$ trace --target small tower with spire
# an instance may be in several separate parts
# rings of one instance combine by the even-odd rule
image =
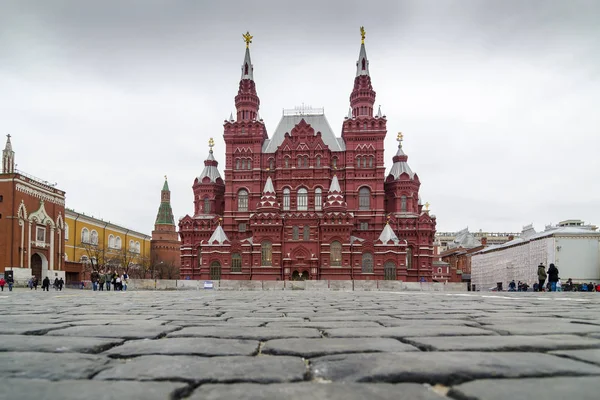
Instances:
[[[241,69],[241,77],[239,87],[238,94],[235,98],[235,102],[237,113],[237,121],[252,121],[257,119],[260,102],[259,98],[257,94],[253,74],[253,66],[251,60],[249,47],[253,37],[248,31],[247,33],[242,35],[246,44],[246,49],[243,63]]]
[[[2,156],[2,173],[10,174],[15,172],[15,154],[12,149],[11,136],[12,135],[8,134],[6,144]]]
[[[350,102],[353,116],[358,118],[365,117],[372,117],[376,94],[371,85],[371,78],[369,72],[369,63],[366,52],[365,45],[365,38],[366,32],[362,25],[360,29],[361,35],[361,45],[358,60],[356,64],[356,73],[353,90],[350,96]]]
[[[180,247],[181,245],[177,231],[170,202],[170,190],[168,184],[167,176],[165,174],[163,186],[161,192],[161,201],[157,215],[151,241],[151,264],[155,267],[161,264],[165,267],[179,268],[181,264],[181,254]]]
[[[224,199],[225,185],[218,169],[218,163],[214,157],[213,151],[214,143],[213,138],[209,138],[209,154],[207,158],[204,162],[204,168],[199,176],[195,180],[193,185],[194,197],[194,202],[195,216],[204,215],[222,215],[224,208]]]

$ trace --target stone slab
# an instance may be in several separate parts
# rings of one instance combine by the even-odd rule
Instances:
[[[241,329],[238,327],[228,327],[218,326],[216,327],[186,327],[179,331],[168,334],[167,337],[210,337],[234,339],[242,339],[267,340],[285,338],[320,338],[321,335],[317,329],[299,328],[256,328],[250,327]]]
[[[491,336],[486,336],[423,337],[413,337],[406,340],[411,343],[417,346],[428,350],[447,351],[531,351],[547,351],[559,349],[576,349],[600,347],[600,340],[573,335],[550,335],[528,336]]]
[[[309,321],[304,321],[300,322],[271,322],[267,323],[266,327],[271,328],[307,328],[326,329],[341,328],[362,327],[379,328],[382,326],[378,323],[373,321],[319,321],[315,322]]]
[[[165,356],[153,356],[143,356],[119,362],[113,363],[111,367],[99,373],[93,379],[102,380],[165,380],[180,379],[197,382],[209,382],[216,383],[239,382],[272,383],[302,381],[306,372],[306,366],[301,358],[282,356],[274,357],[270,356],[250,357],[239,356],[225,357]]]
[[[63,380],[58,382],[35,379],[19,379],[10,378],[2,380],[0,392],[0,400],[26,399],[47,400],[55,399],[59,400],[79,400],[83,398],[87,400],[149,400],[170,398],[175,392],[184,388],[187,384],[171,382],[127,382],[119,381],[111,382],[108,388],[106,382],[87,380]]]
[[[473,335],[494,335],[496,333],[477,328],[457,326],[420,326],[410,325],[412,326],[398,327],[364,328],[345,328],[325,329],[325,335],[329,337],[382,337],[401,338],[419,336],[450,336]]]
[[[479,400],[495,400],[518,399],[537,400],[560,399],[595,400],[599,399],[600,387],[600,377],[553,377],[549,378],[507,379],[498,380],[494,379],[477,380],[453,387],[449,393],[457,398],[475,398]]]
[[[107,357],[86,354],[74,353],[62,353],[58,354],[54,353],[36,352],[5,352],[0,354],[0,376],[3,378],[17,378],[40,379],[54,380],[77,379],[88,379],[103,368],[108,361]]]
[[[75,326],[63,329],[50,331],[47,335],[60,336],[98,337],[132,339],[155,338],[162,336],[179,328],[180,327],[158,326],[148,326],[138,329],[134,323],[133,325],[121,325]]]
[[[213,384],[203,385],[194,391],[189,400],[216,400],[221,399],[254,400],[258,399],[267,400],[278,400],[282,399],[297,400],[319,400],[323,399],[336,400],[441,400],[440,396],[424,386],[417,384],[403,384],[393,385],[389,384],[319,383],[306,382],[302,383],[260,385],[256,384],[235,384],[231,385]]]
[[[55,336],[11,335],[0,335],[0,352],[7,351],[44,352],[55,352],[59,353],[68,352],[97,353],[124,342],[124,339],[110,339],[82,337],[72,337],[68,338]]]
[[[66,324],[30,324],[26,323],[22,324],[10,324],[2,323],[0,326],[0,334],[8,334],[31,335],[41,335],[53,330],[66,328],[70,326]]]
[[[311,364],[311,371],[315,377],[332,381],[365,382],[390,382],[394,383],[407,382],[452,385],[475,379],[500,378],[539,377],[566,375],[600,375],[600,368],[588,364],[541,353],[477,352],[404,352],[402,353],[383,353],[349,354],[322,357],[314,359]]]
[[[550,353],[552,354],[567,357],[573,359],[587,362],[595,364],[600,365],[600,348],[595,349],[581,350],[558,351],[554,351]]]
[[[193,355],[206,356],[253,355],[258,352],[259,342],[250,340],[224,339],[199,337],[201,338],[166,338],[155,340],[147,340],[149,339],[129,341],[120,346],[112,348],[103,354],[121,357],[128,357],[144,355]]]
[[[371,340],[365,340],[361,338],[341,338],[339,339],[279,339],[267,341],[262,349],[263,354],[300,356],[307,358],[316,357],[326,355],[345,353],[389,352],[412,351],[418,351],[417,347],[402,343],[394,339],[382,338],[375,338]]]
[[[488,329],[493,330],[502,334],[519,335],[532,335],[555,334],[575,334],[600,333],[600,325],[583,324],[560,321],[560,320],[548,318],[548,320],[544,322],[530,322],[514,323],[509,320],[495,324],[484,326]]]

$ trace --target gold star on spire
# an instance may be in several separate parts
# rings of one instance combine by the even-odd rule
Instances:
[[[242,35],[246,44],[246,48],[249,48],[249,44],[253,42],[252,41],[253,36],[251,35],[250,34],[248,30],[246,33]]]
[[[364,43],[366,32],[363,25],[362,27],[361,25],[360,29],[361,37],[361,44],[365,44]]]

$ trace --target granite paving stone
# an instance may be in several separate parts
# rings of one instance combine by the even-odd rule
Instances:
[[[307,328],[328,329],[339,328],[362,327],[378,328],[383,325],[373,321],[325,321],[319,322],[303,321],[301,322],[270,322],[266,324],[266,327],[271,328]]]
[[[447,336],[470,335],[496,335],[495,332],[477,328],[464,326],[453,326],[449,325],[429,326],[407,325],[409,326],[395,327],[367,328],[343,328],[325,329],[325,334],[329,337],[335,338],[346,337],[384,337],[401,338],[417,336]]]
[[[97,353],[124,342],[124,339],[110,339],[82,337],[70,337],[68,338],[55,336],[15,335],[0,335],[0,352],[14,352],[14,351],[59,353],[66,352]]]
[[[554,377],[548,378],[506,379],[485,379],[466,383],[453,387],[450,394],[460,399],[497,400],[517,399],[538,400],[557,399],[598,400],[600,391],[600,377]]]
[[[147,326],[138,328],[134,323],[130,325],[120,325],[76,326],[70,327],[63,329],[50,331],[47,335],[66,336],[99,337],[119,338],[130,339],[151,338],[155,338],[173,331],[180,328],[178,327],[160,326]]]
[[[424,386],[419,384],[402,384],[394,385],[390,384],[318,383],[310,383],[277,384],[262,385],[258,384],[235,384],[231,385],[215,384],[202,385],[190,396],[189,400],[210,400],[225,399],[248,400],[278,400],[282,399],[297,400],[319,400],[323,399],[338,400],[442,400],[440,396]]]
[[[349,353],[388,352],[411,351],[419,351],[413,346],[402,343],[394,339],[384,338],[377,338],[369,340],[365,340],[361,338],[341,338],[339,339],[277,339],[267,341],[262,349],[262,353],[266,354],[281,355],[288,355],[301,356],[307,358],[332,354]]]
[[[23,352],[2,352],[0,355],[0,376],[4,378],[23,378],[57,380],[72,379],[85,379],[89,378],[97,372],[104,368],[109,360],[105,357],[87,354],[69,353]]]
[[[144,356],[113,363],[111,367],[99,373],[93,379],[110,380],[184,380],[198,382],[244,382],[267,383],[302,381],[306,373],[306,365],[301,358],[284,356],[275,357],[271,356],[250,357],[242,356],[220,357],[168,356],[152,356]]]
[[[411,337],[406,341],[417,346],[428,350],[447,351],[469,351],[473,350],[480,351],[546,351],[562,349],[600,348],[600,340],[573,335],[551,335],[529,336],[491,336],[486,336],[421,337]]]
[[[567,357],[572,359],[584,361],[595,364],[600,365],[600,345],[599,348],[594,349],[580,350],[571,350],[567,351],[563,350],[550,352],[552,354]]]
[[[405,352],[401,353],[376,353],[348,354],[322,357],[312,360],[311,369],[314,376],[319,378],[336,381],[373,382],[408,382],[454,384],[474,379],[534,377],[570,375],[600,375],[600,368],[585,363],[563,359],[551,355],[539,353],[477,352]]]
[[[600,333],[600,325],[583,324],[575,323],[568,321],[562,321],[558,319],[549,319],[547,321],[541,322],[526,322],[516,323],[509,320],[485,326],[485,328],[504,334],[517,335],[532,335],[555,334],[571,334]]]
[[[49,399],[68,400],[79,400],[83,398],[87,400],[140,400],[167,399],[178,390],[183,389],[186,385],[182,383],[166,382],[127,382],[121,381],[111,382],[110,387],[104,382],[89,380],[72,380],[50,381],[35,379],[19,379],[9,378],[2,380],[0,387],[0,400],[28,399],[43,400]]]
[[[282,338],[318,338],[322,336],[317,329],[299,328],[263,328],[247,327],[243,329],[236,327],[216,326],[218,327],[206,327],[187,327],[167,335],[169,337],[216,337],[236,339],[245,339],[266,340]]]
[[[43,334],[52,330],[60,329],[69,327],[71,325],[61,324],[30,324],[26,323],[20,324],[8,324],[3,322],[0,326],[0,334],[11,334],[30,335],[34,335]]]
[[[200,337],[198,338],[164,338],[156,340],[148,340],[148,339],[129,341],[121,346],[114,347],[104,353],[112,356],[127,357],[143,355],[189,355],[212,356],[245,355],[252,355],[258,352],[259,341],[253,340],[225,339]]]

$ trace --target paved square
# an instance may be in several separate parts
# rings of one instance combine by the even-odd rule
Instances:
[[[600,293],[468,293],[292,291],[177,291],[95,292],[74,290],[47,292],[18,289],[0,293],[0,302],[3,312],[0,324],[0,399],[180,399],[184,398],[287,399],[494,399],[522,397],[545,400],[554,398],[597,399],[600,392]]]

